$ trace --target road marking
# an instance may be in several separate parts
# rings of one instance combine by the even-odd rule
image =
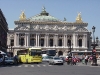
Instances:
[[[28,67],[28,65],[25,65],[25,67]]]
[[[51,66],[53,65],[49,65],[47,66]]]
[[[20,66],[22,65],[18,66],[18,67],[22,67]]]
[[[39,67],[40,67],[40,65],[36,65]]]
[[[46,67],[46,65],[42,65],[45,67]]]
[[[88,66],[91,67],[100,67],[100,66]]]
[[[34,67],[34,65],[31,65],[31,67]]]

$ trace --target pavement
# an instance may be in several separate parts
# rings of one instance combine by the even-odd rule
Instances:
[[[64,65],[50,65],[47,63],[42,63],[40,64],[27,64],[13,65],[1,66],[0,69],[0,75],[100,75],[100,66],[98,67],[91,67],[90,63],[89,63],[86,65],[81,63],[77,63],[77,65],[70,66],[72,65],[67,65],[67,63],[64,63]]]

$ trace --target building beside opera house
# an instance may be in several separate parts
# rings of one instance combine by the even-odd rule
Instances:
[[[8,49],[7,44],[7,38],[8,26],[6,19],[1,9],[0,10],[0,52],[2,53],[3,52],[7,52],[7,47]]]
[[[26,18],[26,16],[24,12],[21,13],[19,19],[19,20],[14,21],[15,25],[15,28],[13,30],[9,30],[8,35],[8,44],[9,46],[8,51],[12,51],[11,50],[16,54],[17,50],[20,50],[25,48],[34,47],[41,47],[43,50],[48,49],[55,49],[58,51],[56,52],[62,51],[64,55],[65,54],[66,54],[69,48],[69,45],[71,45],[72,51],[85,51],[90,50],[91,46],[90,44],[91,42],[90,37],[91,33],[89,32],[87,28],[88,24],[88,23],[82,21],[81,13],[78,13],[77,17],[76,18],[75,22],[67,22],[65,17],[63,21],[62,21],[50,15],[45,9],[45,7],[43,7],[41,12],[38,14],[32,17],[28,18]]]

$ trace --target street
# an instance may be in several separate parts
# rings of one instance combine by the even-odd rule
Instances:
[[[93,66],[95,67],[87,65],[83,65],[83,66],[78,64],[74,66],[68,65],[66,63],[63,65],[50,65],[47,63],[42,63],[40,64],[23,64],[15,66],[14,65],[10,66],[0,67],[0,75],[100,75],[100,66],[97,67]]]

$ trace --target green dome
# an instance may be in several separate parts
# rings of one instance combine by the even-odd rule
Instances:
[[[45,15],[39,15],[37,16],[32,17],[31,16],[30,21],[51,21],[56,22],[54,21],[59,21],[59,20],[52,16],[48,15],[49,16]]]
[[[48,15],[50,14],[46,12],[45,7],[43,7],[42,12],[38,15],[34,16],[28,19],[31,21],[36,21],[40,22],[38,21],[43,22],[47,21],[50,22],[55,22],[60,21],[58,19],[50,15]]]

